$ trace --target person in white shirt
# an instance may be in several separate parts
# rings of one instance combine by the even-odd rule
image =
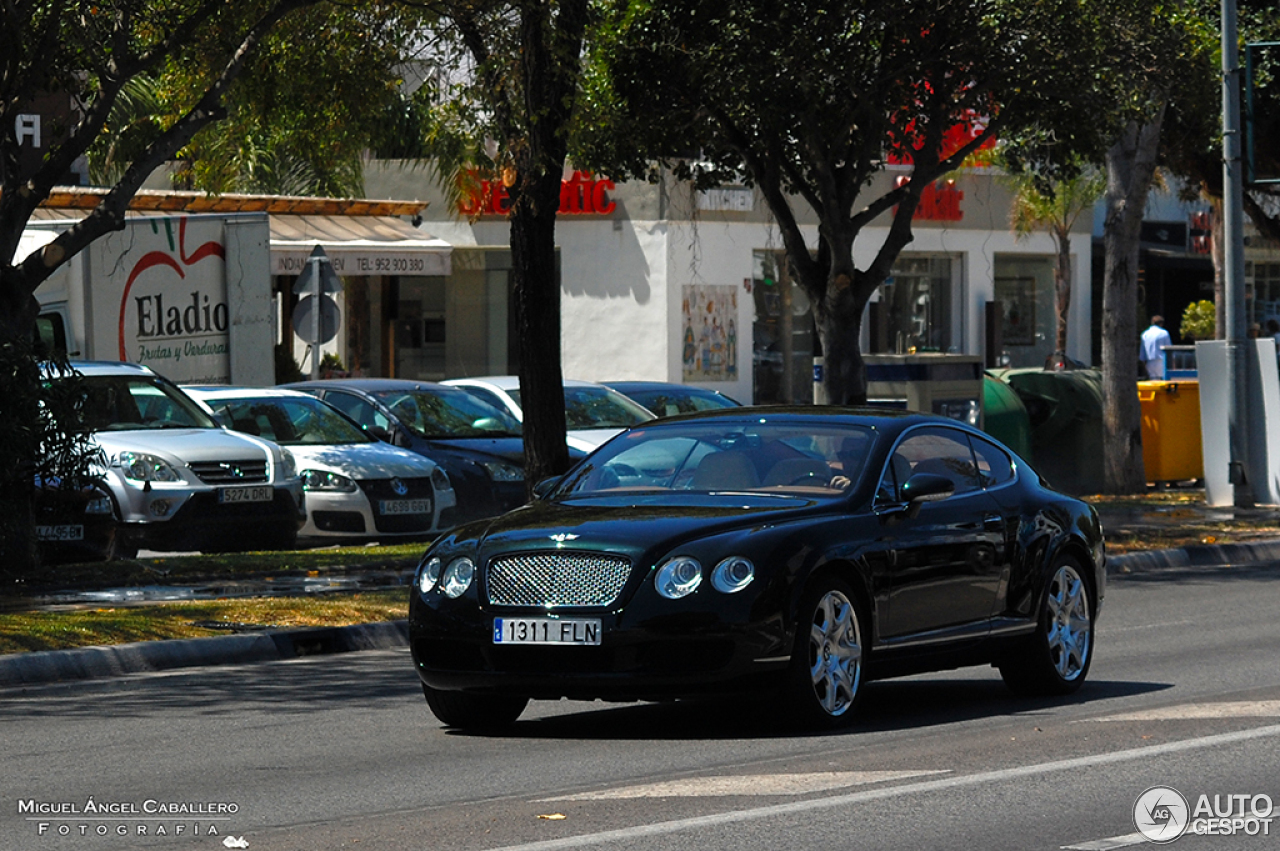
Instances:
[[[1148,378],[1158,380],[1164,378],[1164,358],[1162,350],[1171,344],[1171,334],[1163,327],[1164,319],[1159,314],[1151,317],[1151,326],[1141,334],[1140,357],[1145,367]]]

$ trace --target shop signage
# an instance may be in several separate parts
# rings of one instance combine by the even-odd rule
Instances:
[[[916,221],[962,221],[964,216],[960,203],[964,197],[964,193],[956,188],[953,181],[949,180],[927,185],[924,189],[912,218]],[[905,184],[909,178],[899,177],[896,182],[897,187]]]
[[[615,182],[607,179],[595,179],[590,172],[575,171],[570,179],[562,181],[559,211],[559,215],[606,215],[615,211],[617,205],[607,194],[616,188]],[[505,215],[509,212],[511,201],[505,185],[500,181],[485,180],[480,182],[478,191],[459,201],[459,212],[465,216],[488,215]]]

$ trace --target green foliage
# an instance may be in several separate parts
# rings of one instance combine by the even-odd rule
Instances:
[[[27,575],[37,563],[33,526],[32,502],[37,481],[50,490],[77,491],[95,479],[102,458],[84,425],[85,398],[75,372],[60,354],[40,362],[31,342],[21,339],[0,344],[0,396],[5,402],[0,408],[0,433],[6,437],[0,444],[0,575],[15,579]]]
[[[1212,340],[1215,335],[1215,303],[1206,299],[1188,305],[1183,314],[1180,325],[1180,334],[1185,338],[1196,340]]]

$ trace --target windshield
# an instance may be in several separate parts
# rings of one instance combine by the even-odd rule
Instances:
[[[831,496],[846,492],[861,477],[874,438],[866,427],[799,422],[771,423],[712,421],[635,429],[605,445],[569,475],[556,492],[560,496],[579,496],[628,490],[669,491],[798,493]]]
[[[631,399],[643,405],[656,414],[665,416],[738,406],[736,402],[725,396],[692,388],[686,389],[645,389],[632,391],[625,394]]]
[[[629,398],[603,387],[589,387],[565,386],[564,391],[567,429],[618,429],[630,427],[655,418],[652,413]],[[519,406],[521,393],[517,388],[506,391]]]
[[[515,418],[462,390],[450,388],[433,388],[404,391],[383,391],[372,394],[394,413],[401,423],[415,434],[425,438],[519,437],[522,425]]]
[[[282,445],[333,445],[377,442],[344,416],[327,404],[311,397],[246,397],[235,399],[221,398],[207,401],[211,408],[235,431],[262,437]]]
[[[111,431],[174,428],[218,428],[217,423],[177,387],[156,376],[83,376],[82,382],[85,389],[85,423],[91,431]]]

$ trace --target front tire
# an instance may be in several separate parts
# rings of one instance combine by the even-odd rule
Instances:
[[[424,684],[423,689],[428,706],[434,715],[446,726],[464,730],[491,731],[503,729],[513,724],[528,704],[528,698],[496,695],[479,695],[456,691],[445,691],[432,688]]]
[[[852,723],[861,690],[864,667],[863,623],[855,592],[845,581],[829,576],[818,581],[801,600],[791,663],[784,692],[784,700],[789,716],[805,728],[832,729]]]
[[[1036,632],[1021,643],[1011,656],[1000,663],[999,668],[1005,682],[1016,694],[1028,696],[1059,696],[1074,693],[1085,682],[1092,659],[1094,624],[1089,585],[1078,562],[1068,556],[1056,561],[1040,604]]]

